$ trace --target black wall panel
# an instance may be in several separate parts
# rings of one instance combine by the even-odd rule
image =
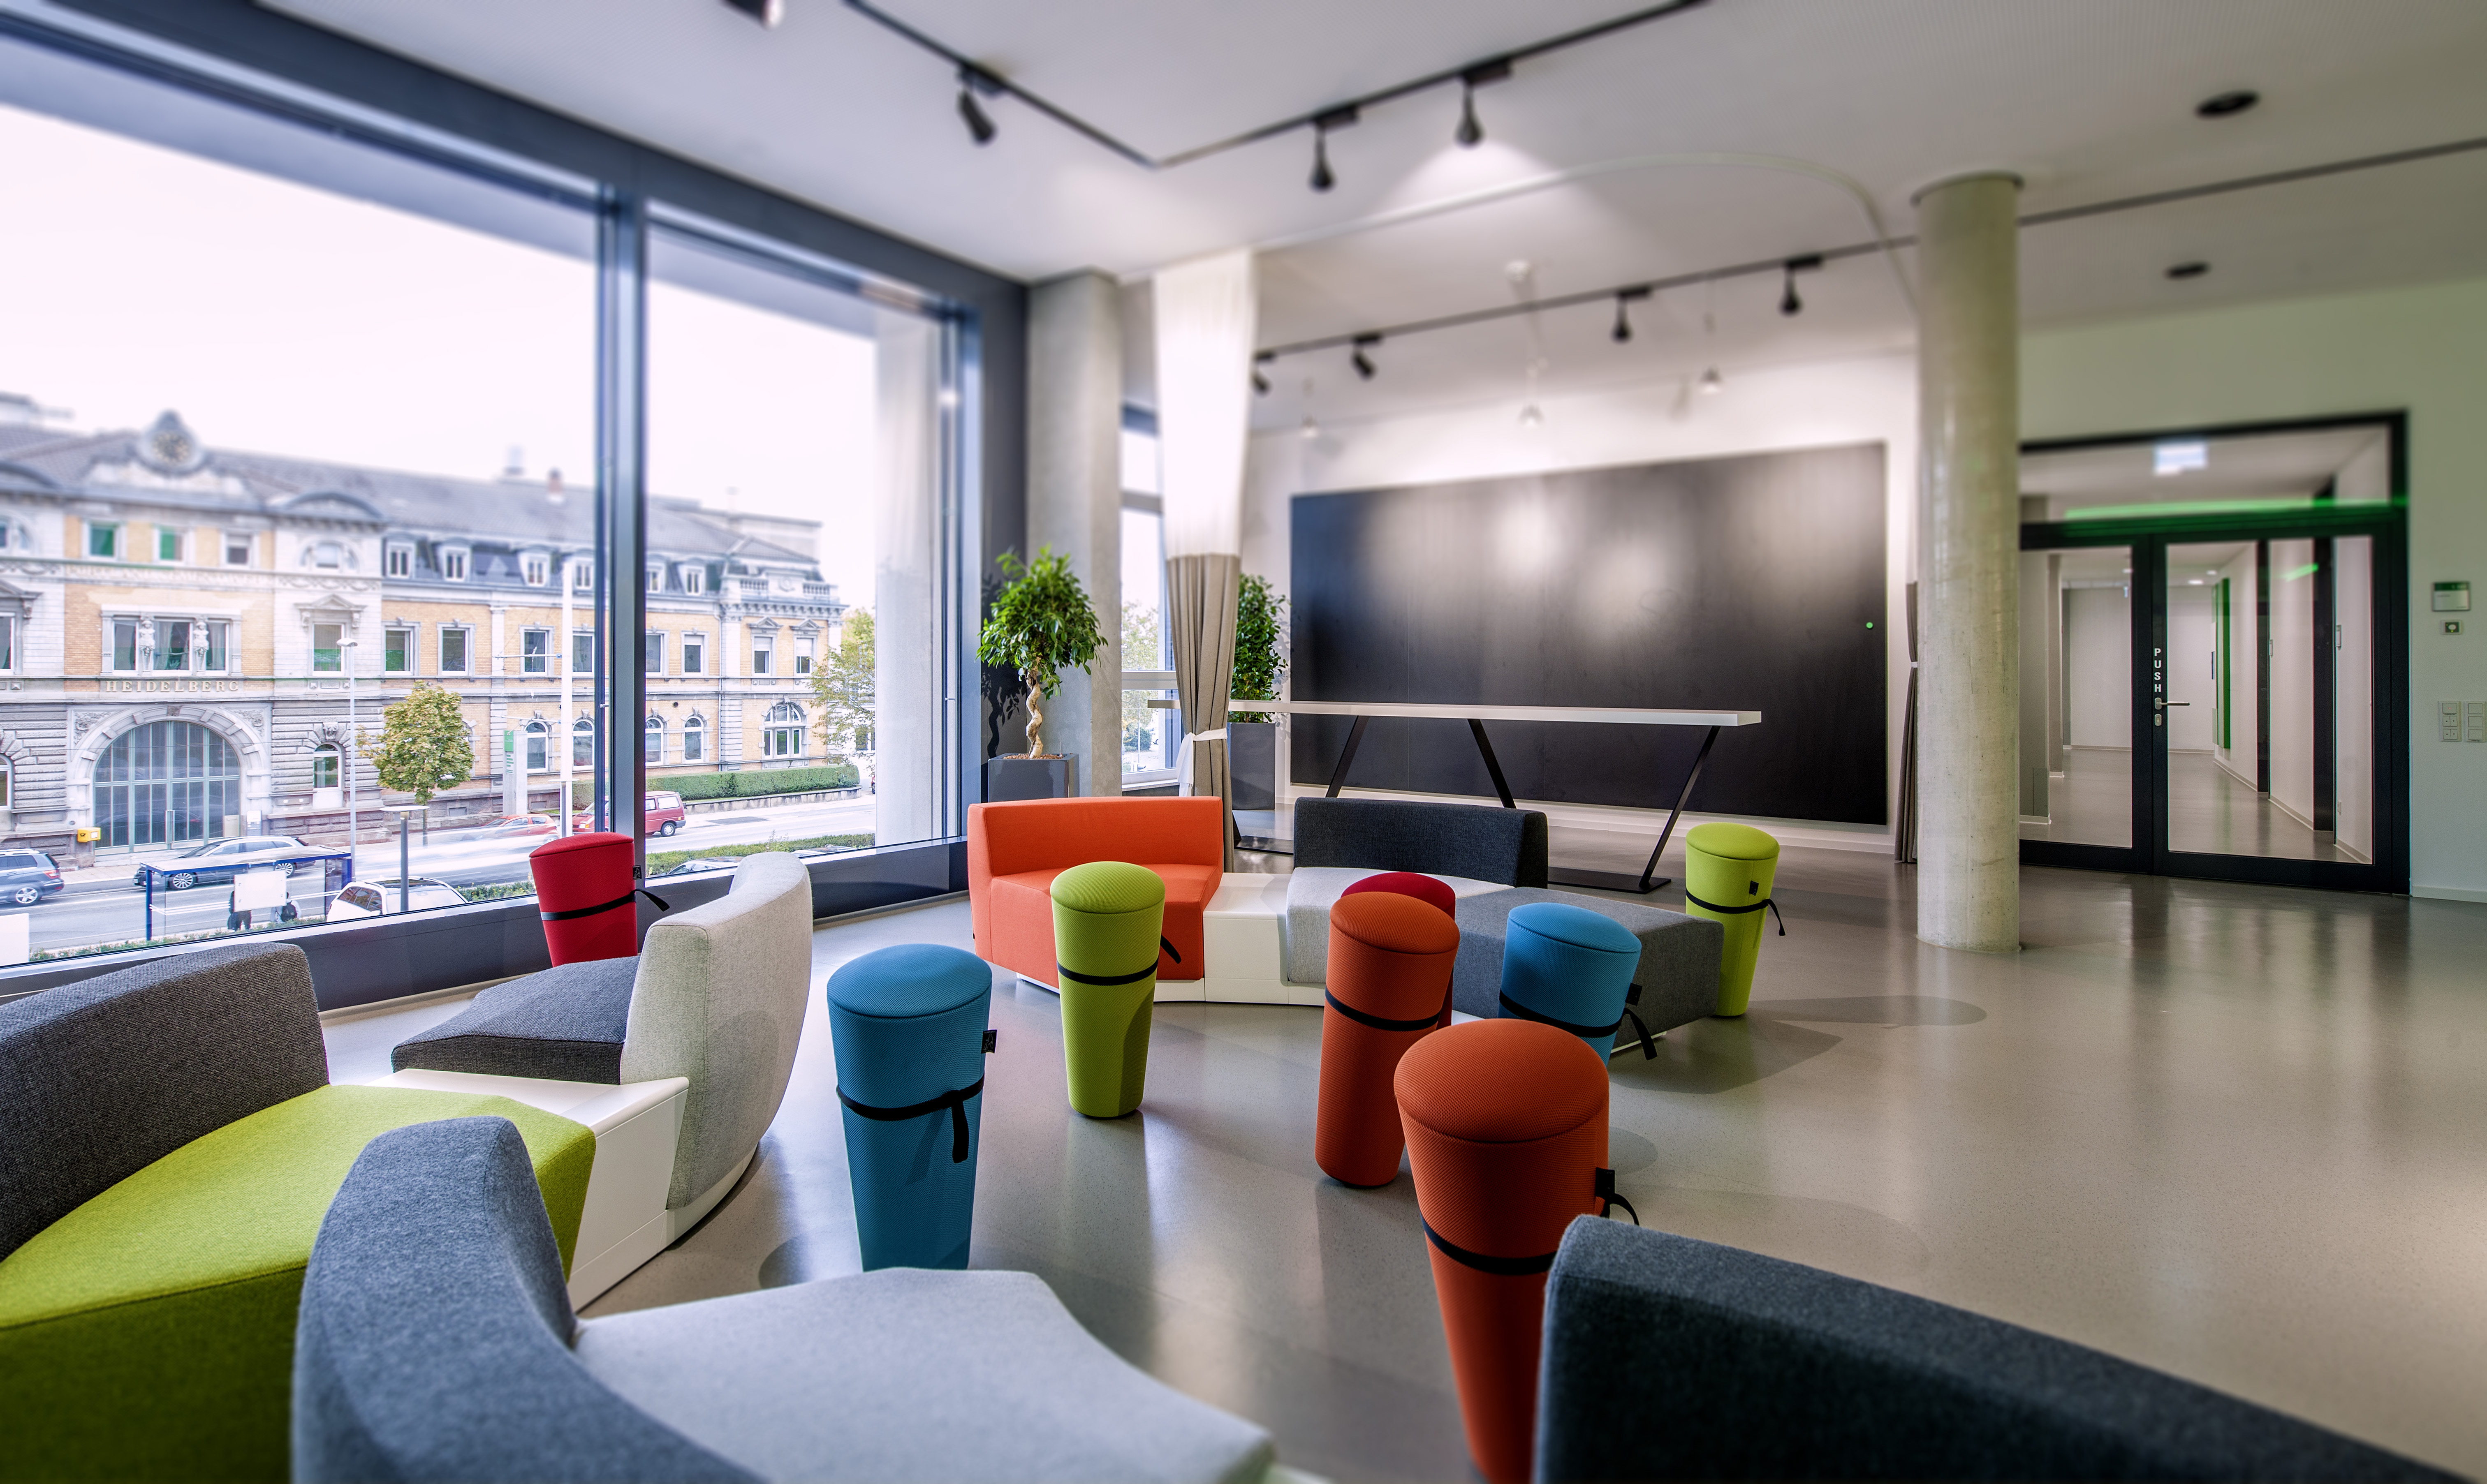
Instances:
[[[1297,700],[1761,710],[1763,725],[1722,732],[1694,798],[1695,808],[1720,812],[1875,824],[1886,823],[1885,449],[1872,445],[1296,497],[1292,504],[1292,691]],[[1501,723],[1489,728],[1515,794],[1543,801],[1655,808],[1670,807],[1703,733],[1697,728]],[[1379,720],[1369,726],[1350,786],[1494,796],[1463,722]],[[1346,719],[1301,717],[1295,726],[1291,771],[1296,783],[1326,783],[1347,734]]]

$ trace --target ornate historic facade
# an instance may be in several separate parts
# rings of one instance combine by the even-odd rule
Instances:
[[[558,778],[561,668],[573,662],[574,728],[593,707],[594,501],[548,479],[459,480],[209,449],[170,411],[142,432],[85,433],[0,421],[0,839],[56,846],[92,824],[108,850],[293,827],[332,807],[350,704],[366,733],[418,677],[457,691],[478,749],[474,779],[448,806],[489,812],[503,790],[502,737],[518,737],[518,767],[540,790]],[[833,643],[846,607],[818,574],[819,522],[738,517],[664,498],[651,502],[648,585],[651,765],[670,772],[820,761],[806,709],[810,663]],[[381,797],[367,766],[358,786],[367,803]]]

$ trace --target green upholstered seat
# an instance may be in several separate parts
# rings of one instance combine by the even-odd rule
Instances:
[[[286,1478],[291,1367],[297,1300],[309,1252],[328,1205],[364,1144],[383,1131],[432,1120],[489,1113],[512,1119],[526,1142],[567,1268],[596,1149],[586,1126],[502,1098],[399,1088],[328,1086],[284,1100],[186,1143],[83,1202],[0,1261],[0,1410],[11,1421],[0,1443],[0,1478]]]
[[[1720,921],[1723,931],[1719,998],[1715,1014],[1739,1017],[1746,1011],[1763,931],[1763,910],[1770,902],[1780,844],[1773,836],[1748,826],[1721,821],[1702,824],[1687,834],[1685,873],[1686,914]]]
[[[1144,866],[1117,862],[1095,862],[1067,868],[1050,886],[1070,1103],[1076,1111],[1092,1117],[1119,1117],[1135,1110],[1143,1097],[1165,898],[1163,878]]]

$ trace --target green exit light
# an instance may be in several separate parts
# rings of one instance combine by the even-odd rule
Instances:
[[[1865,624],[1866,629],[1871,630],[1877,626],[1873,620],[1867,620]]]

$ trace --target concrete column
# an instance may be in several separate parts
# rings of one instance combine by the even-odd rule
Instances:
[[[2006,953],[2019,948],[2019,706],[2017,178],[1989,173],[1945,181],[1919,194],[1920,402],[1919,570],[1923,626],[1919,751],[1918,936],[1940,947]]]
[[[1119,460],[1122,388],[1120,289],[1103,273],[1085,271],[1037,286],[1029,294],[1028,544],[1064,554],[1094,602],[1106,639],[1086,673],[1064,673],[1059,693],[1043,701],[1045,749],[1076,756],[1080,791],[1093,796],[1121,793],[1120,490]]]

